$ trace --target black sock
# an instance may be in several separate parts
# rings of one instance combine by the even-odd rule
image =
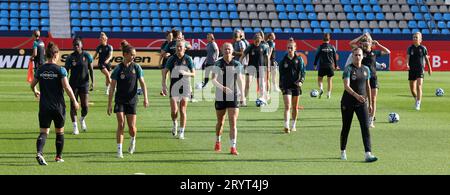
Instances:
[[[204,81],[203,86],[201,87],[205,87],[207,84],[209,80],[209,78],[205,78]]]
[[[64,135],[63,133],[61,134],[56,134],[56,139],[55,144],[57,153],[56,155],[57,157],[61,157],[64,145]]]
[[[47,138],[47,134],[45,133],[40,133],[37,139],[36,145],[37,151],[37,153],[42,155],[43,153],[43,149]]]

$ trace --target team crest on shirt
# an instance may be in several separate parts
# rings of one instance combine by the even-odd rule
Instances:
[[[121,72],[120,77],[121,79],[125,79],[125,75],[124,72]]]
[[[252,52],[251,55],[255,55],[255,52]]]
[[[295,64],[298,64],[300,62],[297,60],[295,60]]]
[[[288,66],[287,62],[286,64],[285,62],[284,67],[287,68]]]
[[[357,78],[356,74],[354,72],[351,77],[352,80],[356,80]],[[366,73],[365,72],[365,74],[366,74]]]
[[[364,76],[366,77],[367,76],[367,72],[364,71]]]
[[[264,49],[260,48],[260,52],[264,51],[262,50]]]
[[[136,74],[134,67],[131,72],[133,73],[131,74]]]
[[[77,64],[78,63],[74,60],[72,63],[72,66],[76,66]]]

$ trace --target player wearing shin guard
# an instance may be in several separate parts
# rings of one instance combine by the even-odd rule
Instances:
[[[64,98],[64,91],[66,92],[72,102],[75,109],[80,108],[77,101],[68,82],[66,69],[57,65],[59,58],[59,50],[57,46],[51,42],[47,45],[46,52],[47,63],[43,65],[35,72],[34,79],[30,86],[36,98],[39,98],[39,117],[40,133],[36,143],[37,153],[36,158],[40,166],[41,165],[47,165],[43,153],[43,149],[50,130],[50,125],[53,120],[56,133],[56,140],[55,144],[56,148],[56,155],[55,162],[64,162],[62,155],[64,144],[65,103]],[[35,88],[38,83],[39,83],[40,92]]]
[[[296,131],[296,126],[298,111],[298,107],[299,97],[302,93],[301,87],[305,79],[305,70],[304,63],[301,57],[297,56],[296,51],[296,41],[288,42],[287,49],[287,53],[279,63],[280,79],[279,86],[282,92],[285,107],[284,112],[284,132],[289,133],[292,131]],[[289,126],[289,121],[290,113],[292,116],[292,124],[293,125]],[[292,115],[290,111],[292,107]]]
[[[126,120],[131,138],[130,145],[127,151],[131,154],[135,153],[137,127],[136,126],[136,108],[138,100],[137,89],[139,84],[142,90],[144,96],[144,100],[143,104],[145,109],[149,105],[146,86],[141,66],[133,61],[136,55],[136,50],[130,45],[125,45],[122,49],[124,59],[123,63],[118,64],[111,75],[112,82],[109,94],[107,114],[111,115],[113,111],[116,115],[118,125],[116,134],[117,152],[117,158],[123,158],[122,147],[124,137],[125,121]],[[113,95],[116,88],[114,110],[113,110],[112,103]]]
[[[216,97],[215,106],[217,119],[216,130],[216,138],[215,151],[221,151],[221,135],[222,135],[225,118],[225,114],[228,112],[229,123],[230,127],[230,153],[233,155],[238,155],[237,148],[237,121],[239,113],[239,102],[243,102],[245,98],[243,93],[244,89],[243,86],[244,76],[243,65],[238,61],[233,59],[233,47],[231,43],[225,43],[222,48],[223,58],[216,62],[212,71],[212,82],[216,88],[216,92],[215,99]]]
[[[73,40],[73,46],[74,52],[70,54],[66,61],[65,66],[70,76],[69,82],[74,93],[76,99],[80,98],[81,110],[80,124],[83,131],[87,131],[85,119],[88,113],[89,90],[93,91],[94,85],[93,67],[92,64],[93,60],[91,55],[83,50],[83,44],[81,39],[78,38]],[[79,134],[77,122],[77,113],[71,101],[71,107],[70,114],[73,125],[73,134],[75,135]],[[90,78],[91,82],[89,85],[89,79]]]

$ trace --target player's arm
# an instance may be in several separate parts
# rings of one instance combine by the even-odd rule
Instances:
[[[243,60],[245,57],[250,51],[252,46],[250,46],[245,49],[245,50],[241,47],[240,51],[238,52],[234,51],[236,52],[233,52],[233,56],[240,56],[239,61],[241,63],[243,63]]]
[[[169,71],[169,70],[167,67],[163,69],[162,72],[162,78],[161,83],[162,91],[162,95],[164,95],[164,97],[167,93],[167,88],[166,81],[167,75]]]
[[[94,87],[94,78],[93,63],[93,59],[91,55],[89,53],[88,56],[88,66],[89,74],[91,81],[90,87],[90,91],[93,91]]]
[[[431,77],[432,71],[432,69],[431,64],[429,58],[429,57],[427,54],[425,57],[425,61],[428,68],[428,73]]]
[[[373,41],[374,45],[380,47],[381,51],[381,55],[386,55],[391,53],[389,49],[379,43],[378,41],[374,40]]]
[[[243,88],[245,87],[244,80],[245,82],[244,75],[244,68],[242,64],[238,66],[237,73],[237,83],[240,93],[241,91],[240,95],[240,99],[241,101],[245,101],[246,99],[244,93],[245,89]]]
[[[321,49],[321,46],[319,46],[316,51],[316,53],[313,64],[314,69],[315,71],[317,67],[317,63],[321,52],[320,53]]]
[[[108,99],[108,103],[107,114],[110,115],[111,115],[112,111],[112,101],[116,86],[117,82],[118,81],[114,79],[116,78],[112,78],[111,81],[110,86]]]
[[[139,79],[140,86],[143,92],[144,98],[144,106],[146,109],[149,105],[148,97],[147,93],[147,89],[144,78],[142,75]]]
[[[76,110],[80,109],[79,108],[79,105],[72,90],[72,88],[71,88],[69,83],[67,77],[63,77],[61,80],[62,84],[62,86],[64,89],[66,93],[69,97],[71,101],[71,103],[72,101]]]
[[[369,78],[366,81],[366,91],[368,103],[369,109],[369,113],[372,113],[372,109],[373,109],[371,105],[372,105],[371,102],[372,101],[371,98],[371,94],[370,79],[369,79],[370,77],[369,75]]]
[[[295,83],[299,86],[301,87],[302,86],[305,79],[306,72],[305,71],[303,59],[302,61],[300,57],[299,67],[300,65],[299,70],[300,70],[299,77],[296,81]]]
[[[358,42],[364,37],[368,35],[365,34],[363,34],[358,37],[349,42],[349,43],[351,47],[351,48],[355,48],[358,47]]]

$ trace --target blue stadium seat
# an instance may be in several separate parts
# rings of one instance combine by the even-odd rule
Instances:
[[[121,20],[117,18],[114,18],[114,20],[113,18],[111,22],[112,26],[113,26],[117,27],[121,25]],[[114,32],[114,29],[113,30]]]
[[[19,16],[19,12],[16,10],[11,10],[10,13],[10,18],[18,18]]]
[[[311,28],[320,28],[320,26],[319,22],[314,20],[315,21],[311,21],[310,24]]]
[[[149,8],[150,10],[155,11],[159,10],[159,6],[155,3],[150,3]]]
[[[205,27],[204,29],[203,27],[203,32],[208,33],[214,32],[213,31],[211,27]]]
[[[133,18],[131,22],[131,25],[134,26],[141,26],[141,20],[136,18]]]
[[[111,23],[109,19],[102,19],[101,22],[101,26],[106,27],[112,26],[111,25]]]
[[[188,26],[184,26],[186,27],[183,27],[183,31],[186,32],[192,32],[193,31],[192,27]]]
[[[412,33],[420,32],[420,30],[416,28],[415,28],[411,30],[411,34]]]
[[[347,13],[346,18],[347,16],[347,20],[356,20],[356,17],[354,13],[350,12],[351,13]]]
[[[175,3],[170,3],[168,6],[168,10],[178,10],[178,5]]]
[[[201,21],[198,19],[194,19],[190,22],[192,22],[192,26],[197,27],[201,26]],[[194,29],[195,31],[195,28]]]
[[[83,11],[88,11],[89,9],[89,4],[85,3],[81,3],[79,9]]]
[[[140,12],[139,16],[140,14],[140,18],[148,18],[146,19],[150,18],[150,15],[148,11],[143,10],[141,11]]]
[[[344,12],[349,13],[353,12],[353,10],[352,6],[348,4],[349,5],[344,5]]]
[[[141,25],[144,26],[151,26],[151,20],[148,18],[143,19],[141,21]]]
[[[20,10],[29,9],[29,5],[28,2],[21,2],[19,6],[19,8]]]
[[[170,18],[179,18],[180,17],[178,11],[170,11]]]
[[[40,24],[42,26],[44,26],[48,27],[49,25],[49,19],[41,19]]]
[[[131,26],[131,21],[127,18],[125,18],[121,20],[121,25],[124,26]]]
[[[303,31],[299,28],[294,28],[293,31],[295,33],[300,33]]]
[[[142,28],[142,32],[152,32],[152,28],[147,26]]]
[[[362,7],[358,5],[356,5],[353,7],[353,11],[356,12],[362,12]]]
[[[229,33],[233,32],[233,29],[230,27],[225,27],[223,30],[223,32]]]
[[[104,11],[109,10],[109,5],[106,3],[100,3],[99,8],[101,10],[106,10]]]
[[[171,26],[171,22],[170,19],[162,19],[161,24],[163,26]]]
[[[79,18],[80,16],[80,12],[78,11],[71,11],[70,13],[70,17],[73,18]],[[30,17],[35,18],[39,18],[39,12],[33,10],[30,14]],[[35,15],[36,14],[38,15]]]
[[[30,22],[30,26],[39,26],[40,25],[39,20],[40,19],[31,19]]]
[[[382,33],[381,29],[377,28],[373,29],[372,28],[372,33],[377,34],[381,34]]]
[[[329,28],[330,27],[330,23],[327,21],[321,21],[320,23],[320,27],[323,28]]]
[[[215,10],[209,10],[207,5],[203,3],[199,3],[201,4],[198,4],[198,10],[204,10],[213,11],[217,11]]]
[[[8,10],[9,8],[8,2],[1,2],[0,5],[0,9],[3,10]]]
[[[189,3],[188,10],[193,11],[198,11],[198,9],[197,4],[190,4]]]
[[[147,3],[140,3],[139,6],[139,10],[144,11],[145,10],[146,12],[149,8],[149,7]]]
[[[90,17],[93,18],[100,18],[100,15],[98,11],[91,11],[90,13]]]
[[[96,3],[90,3],[89,6],[89,10],[99,10],[99,5]]]
[[[423,15],[424,19],[428,21],[432,19],[431,15],[428,13],[424,13]]]
[[[377,13],[382,12],[382,8],[378,5],[373,5],[372,9],[373,11],[373,12]]]
[[[326,28],[322,30],[324,31],[322,32],[327,33],[332,33],[332,30],[330,28]]]
[[[210,19],[215,18],[213,19],[219,18],[219,13],[215,11],[210,11],[209,14],[209,18],[212,18]]]
[[[414,20],[410,20],[412,21],[408,21],[408,28],[417,28],[417,22]]]
[[[307,20],[308,18],[307,14],[303,12],[300,12],[298,15],[298,19],[301,20]]]
[[[229,17],[228,12],[220,12],[219,18],[222,19],[229,19]]]
[[[230,12],[237,11],[236,5],[234,3],[232,4],[228,4],[227,6],[227,10]]]
[[[434,20],[439,20],[437,21],[442,20],[443,20],[442,14],[440,13],[435,13],[433,17],[434,17]]]
[[[81,26],[86,27],[92,26],[91,25],[90,20],[88,19],[82,19],[81,22]]]
[[[79,19],[71,19],[71,26],[81,26],[81,23]]]
[[[89,27],[83,27],[82,26],[81,31],[90,32],[91,30],[91,28]]]
[[[284,5],[280,4],[277,4],[276,7],[276,11],[279,12],[284,12],[285,10],[285,9]]]
[[[131,11],[130,15],[132,19],[133,18],[140,18],[140,16],[139,11]]]
[[[304,31],[302,32],[307,33],[312,33],[313,32],[311,28],[306,28],[302,30]]]
[[[153,32],[162,32],[162,28],[157,26],[158,27],[153,27]]]
[[[10,29],[10,31],[19,31],[20,30],[18,26],[11,26]]]
[[[29,26],[29,20],[27,18],[24,18],[20,19],[20,23],[19,21],[20,26]]]
[[[6,10],[1,10],[0,13],[0,18],[7,20],[8,17],[9,19],[9,12]]]
[[[431,33],[432,34],[440,34],[440,31],[437,29],[433,29]]]
[[[372,12],[372,7],[370,5],[366,4],[361,4],[363,5],[363,9],[362,10],[367,13],[368,13]]]
[[[48,18],[49,17],[49,13],[48,10],[41,10],[40,16],[43,18]]]
[[[181,22],[180,19],[172,19],[171,24],[173,25],[171,26],[180,27],[181,26]]]
[[[295,10],[295,9],[294,5],[290,4],[287,4],[289,5],[285,5],[287,6],[285,7],[287,12],[294,12]]]
[[[371,20],[375,20],[375,16],[374,13],[367,13],[365,17],[365,19],[371,21]]]
[[[100,26],[101,24],[99,19],[91,19],[91,26]]]
[[[136,3],[130,3],[129,6],[130,11],[131,10],[135,10],[135,11],[139,10],[139,5]]]
[[[253,29],[249,27],[246,27],[243,29],[245,33],[253,33]]]
[[[200,27],[196,27],[198,26],[194,27],[193,32],[201,32],[204,30]]]
[[[399,29],[397,28],[393,28],[395,29],[392,29],[392,33],[395,34],[400,34],[403,32]]]
[[[181,22],[181,25],[184,26],[191,26],[191,20],[184,18],[183,18]]]
[[[210,20],[206,19],[202,19],[202,26],[207,27],[211,26],[211,24]]]
[[[356,19],[359,20],[366,20],[364,13],[357,13],[356,15]]]
[[[132,30],[132,32],[141,32],[142,31],[141,27],[133,27]]]
[[[316,20],[317,18],[316,14],[314,13],[309,13],[308,15],[308,19],[311,20]]]
[[[170,18],[170,13],[167,11],[161,11],[160,13],[160,17],[163,18]]]
[[[450,21],[450,13],[444,13],[443,18],[444,20],[449,21]]]
[[[43,10],[49,10],[49,6],[48,3],[41,3],[40,5],[40,9]]]
[[[441,33],[443,34],[447,34],[445,35],[449,34],[450,34],[450,33],[449,29],[442,29]]]
[[[299,12],[304,12],[305,10],[304,6],[300,4],[297,4],[295,8],[296,11]]]
[[[129,10],[130,9],[127,3],[120,3],[119,5],[119,9],[122,10]]]
[[[438,25],[437,23],[438,28],[445,29],[443,28],[447,28],[446,23],[443,21],[438,21]]]
[[[163,11],[168,10],[169,10],[169,8],[168,4],[164,3],[159,3],[159,7],[158,5],[159,10]]]
[[[427,23],[426,25],[425,21],[418,21],[418,28],[428,28]]]
[[[342,33],[342,30],[339,28],[335,28],[334,30],[333,28],[333,33]]]
[[[313,33],[322,33],[322,29],[318,28],[314,28],[313,31]]]
[[[289,20],[297,20],[298,18],[297,14],[294,12],[289,12],[288,17]]]
[[[99,27],[92,27],[91,31],[96,32],[100,32],[101,30],[101,28]]]
[[[199,18],[200,17],[201,18],[205,18],[206,19],[210,18],[209,13],[210,12],[205,11],[201,11],[200,14]]]
[[[9,7],[10,10],[19,10],[19,4],[15,2],[10,2]]]
[[[409,28],[404,28],[403,30],[402,28],[402,33],[405,34],[411,34],[411,32]]]
[[[285,12],[279,12],[278,14],[278,18],[281,20],[287,20],[288,18],[287,13]]]
[[[81,11],[80,17],[83,18],[90,18],[90,16],[89,11]]]
[[[223,4],[218,4],[217,9],[219,11],[227,11],[227,5]]]
[[[430,34],[430,31],[427,29],[422,29],[421,33],[422,31],[422,34]]]
[[[309,4],[305,6],[305,11],[308,12],[314,12],[314,6],[310,4]]]
[[[159,12],[157,11],[151,11],[150,13],[150,17],[153,18],[159,18]]]
[[[354,33],[358,33],[358,34],[362,33],[361,29],[357,28],[355,28],[355,30],[354,28],[352,32]]]
[[[218,27],[214,27],[213,31],[214,33],[218,33],[223,32],[222,28]]]
[[[353,31],[348,28],[344,28],[342,32],[345,33],[353,33],[351,32]]]
[[[410,7],[410,11],[413,13],[418,13],[420,11],[418,6],[414,6],[416,5]]]
[[[384,15],[381,13],[376,13],[376,17],[375,15],[376,20],[384,20]]]
[[[122,32],[131,32],[132,31],[131,27],[122,27]]]
[[[239,19],[239,16],[237,12],[230,12],[229,18],[232,19]]]
[[[180,18],[189,18],[189,12],[187,11],[181,11],[179,15],[180,15]]]
[[[392,33],[391,30],[392,29],[387,28],[383,28],[382,33],[388,34]]]
[[[200,18],[200,16],[199,12],[195,11],[191,11],[190,14],[190,18],[197,19],[195,18]]]

